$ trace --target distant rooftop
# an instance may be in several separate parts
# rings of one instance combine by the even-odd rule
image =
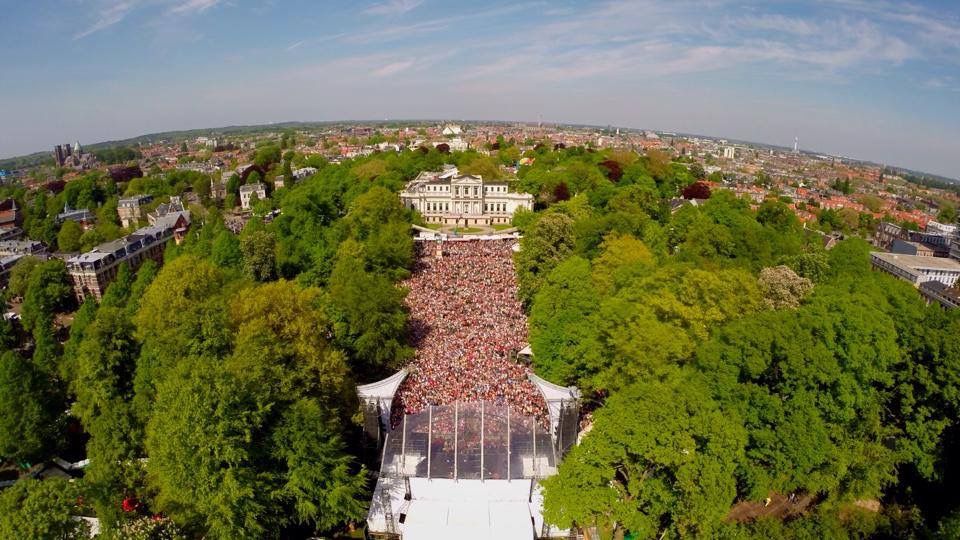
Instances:
[[[955,271],[960,272],[960,263],[950,258],[898,254],[882,252],[872,252],[871,255],[890,264],[925,270],[938,270]]]

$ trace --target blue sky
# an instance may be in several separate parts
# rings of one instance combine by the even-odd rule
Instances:
[[[797,135],[804,148],[901,165],[960,178],[960,1],[913,3],[855,0],[809,2],[700,0],[525,1],[468,3],[443,0],[392,0],[369,2],[335,2],[286,0],[4,0],[0,29],[0,157],[38,151],[66,141],[94,142],[168,130],[298,120],[417,118],[536,120],[627,126],[697,133],[789,145]]]

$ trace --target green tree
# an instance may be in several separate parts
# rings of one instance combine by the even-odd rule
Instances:
[[[52,478],[44,480],[26,479],[18,481],[11,487],[0,492],[0,538],[63,539],[86,538],[90,533],[85,522],[76,520],[77,510],[76,506],[80,493],[79,485],[63,479]]]
[[[958,215],[957,210],[955,206],[951,204],[943,204],[938,212],[937,216],[937,220],[942,223],[951,224],[955,223],[958,219]]]
[[[57,418],[56,403],[51,398],[51,389],[44,376],[30,361],[24,359],[11,350],[0,354],[0,456],[19,461],[28,461],[47,456],[52,449],[57,428]]]
[[[8,289],[11,295],[17,297],[22,297],[26,294],[30,278],[34,269],[38,266],[41,261],[38,257],[26,256],[19,260],[11,270],[8,283]]]
[[[326,404],[339,406],[346,393],[351,392],[348,386],[349,369],[344,354],[332,347],[327,338],[331,330],[331,325],[323,309],[322,290],[311,287],[303,288],[294,282],[281,280],[240,290],[231,303],[231,316],[236,338],[234,352],[226,361],[226,366],[240,378],[254,384],[264,385],[272,394],[292,399],[298,396],[324,396]]]
[[[65,265],[62,260],[52,259],[38,263],[31,273],[22,305],[22,322],[25,329],[34,333],[39,332],[48,333],[52,327],[54,314],[69,308],[73,302],[73,292]]]
[[[617,527],[641,538],[678,537],[708,537],[718,528],[737,494],[735,472],[742,458],[746,436],[736,414],[721,409],[696,374],[685,370],[674,370],[663,378],[634,383],[616,393],[595,413],[593,428],[580,444],[573,448],[561,464],[558,475],[543,480],[545,521],[564,527],[597,524]]]
[[[240,268],[243,261],[243,253],[241,249],[240,241],[234,234],[224,228],[216,234],[211,250],[211,260],[221,268]]]
[[[743,468],[743,483],[751,498],[760,499],[769,492],[790,493],[798,490],[838,497],[873,498],[892,480],[897,457],[891,446],[891,431],[883,422],[883,398],[891,389],[893,370],[901,359],[892,323],[864,296],[841,295],[836,289],[822,288],[815,292],[810,302],[797,310],[766,312],[731,323],[696,353],[698,365],[710,377],[722,402],[741,412],[750,437],[746,452],[749,464]]]
[[[207,260],[190,255],[183,255],[164,265],[139,300],[139,308],[132,319],[136,328],[135,336],[142,346],[134,381],[136,412],[144,421],[150,414],[157,384],[185,358],[197,356],[219,357],[228,352],[230,343],[226,298],[231,289],[224,273]]]
[[[587,367],[588,378],[580,381],[586,389],[615,390],[629,381],[648,377],[668,366],[687,360],[699,344],[710,337],[712,331],[727,322],[754,313],[763,306],[755,278],[743,270],[726,270],[710,271],[690,268],[683,265],[670,265],[640,276],[628,282],[614,294],[600,300],[595,321],[604,348],[600,354],[592,356],[598,363]]]
[[[652,253],[643,242],[629,235],[613,233],[605,238],[601,248],[601,253],[594,261],[592,279],[599,293],[605,295],[619,289],[633,278],[640,277],[653,271],[656,262]]]
[[[150,459],[147,467],[151,484],[157,491],[156,505],[177,522],[196,529],[209,538],[251,538],[283,535],[283,527],[299,523],[323,529],[364,516],[366,471],[355,467],[343,444],[337,421],[318,401],[308,398],[288,402],[273,388],[264,387],[257,381],[246,382],[216,361],[198,358],[185,362],[159,386],[156,411],[148,427],[146,444]]]
[[[603,354],[595,322],[598,294],[592,283],[590,263],[580,257],[574,256],[563,262],[551,272],[535,297],[530,319],[530,341],[534,354],[534,364],[538,373],[549,380],[562,384],[578,384],[599,362],[597,355]]]
[[[79,251],[81,247],[81,237],[83,234],[83,230],[79,223],[68,220],[62,226],[57,238],[57,244],[60,251],[71,252]]]
[[[256,230],[242,235],[240,239],[240,248],[243,258],[243,267],[248,276],[257,281],[268,281],[276,278],[276,240],[274,235],[268,231],[262,230]]]
[[[530,231],[521,239],[521,249],[516,257],[520,286],[520,297],[528,302],[532,301],[546,275],[573,251],[575,245],[574,222],[570,217],[560,213],[550,213],[542,216],[530,227]]]
[[[258,402],[255,393],[211,360],[196,357],[183,362],[158,387],[154,414],[147,427],[146,448],[150,459],[147,466],[151,486],[157,491],[156,506],[180,524],[201,529],[210,538],[251,538],[264,536],[268,532],[272,490],[268,475],[258,474],[252,438],[265,421],[269,408],[267,403]]]
[[[265,170],[269,169],[272,165],[281,162],[281,148],[276,145],[268,145],[257,149],[257,150],[254,156],[254,163],[258,166]]]
[[[274,457],[282,462],[285,468],[282,478],[282,498],[292,503],[297,523],[310,523],[322,530],[329,529],[344,522],[361,519],[366,514],[367,476],[366,471],[355,467],[337,428],[328,420],[323,407],[313,399],[303,399],[292,404],[273,435]]]
[[[338,346],[349,353],[358,375],[370,376],[381,374],[387,369],[399,368],[412,352],[405,340],[407,309],[403,302],[407,292],[397,287],[387,278],[365,270],[363,266],[362,248],[354,241],[347,241],[341,245],[328,287],[329,298],[328,309]]]

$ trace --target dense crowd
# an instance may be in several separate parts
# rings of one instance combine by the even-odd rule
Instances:
[[[406,300],[410,308],[411,332],[416,351],[409,375],[398,390],[394,410],[394,419],[424,410],[428,404],[438,405],[484,401],[508,405],[513,413],[532,416],[542,421],[546,420],[546,404],[540,392],[527,378],[529,368],[518,363],[512,358],[526,343],[526,319],[516,295],[517,286],[512,261],[512,241],[484,240],[485,241],[417,242],[416,261],[412,277],[404,283],[410,289]]]

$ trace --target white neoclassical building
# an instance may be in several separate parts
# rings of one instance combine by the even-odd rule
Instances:
[[[514,213],[518,208],[533,209],[533,195],[510,191],[507,182],[485,182],[481,176],[461,175],[455,167],[439,172],[423,172],[410,182],[400,194],[401,200],[404,206],[419,211],[427,222],[463,226],[505,224],[510,223]]]

